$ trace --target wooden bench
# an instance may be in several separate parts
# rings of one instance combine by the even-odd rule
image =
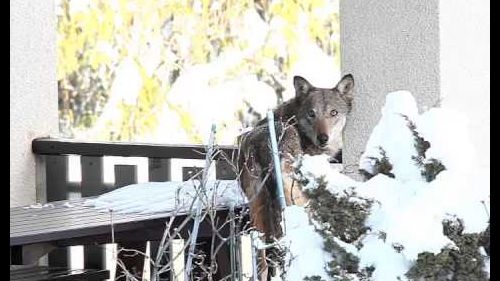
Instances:
[[[65,281],[101,281],[109,278],[109,270],[77,269],[70,269],[54,267],[25,265],[10,265],[10,281],[46,281],[50,280]]]
[[[32,150],[37,156],[37,193],[41,195],[43,203],[50,203],[54,207],[34,208],[19,207],[11,209],[11,264],[24,264],[23,252],[32,247],[50,245],[58,248],[49,254],[48,266],[68,268],[68,253],[67,246],[84,245],[84,268],[104,269],[104,249],[95,245],[111,242],[109,214],[98,212],[82,206],[84,198],[91,198],[129,184],[137,183],[137,167],[133,165],[118,165],[114,167],[115,183],[110,185],[103,181],[103,156],[142,157],[148,158],[149,170],[149,181],[171,181],[171,159],[204,159],[205,146],[199,145],[171,145],[101,142],[82,142],[71,140],[43,138],[32,141]],[[115,241],[124,247],[144,251],[146,242],[151,240],[153,250],[157,245],[165,226],[165,219],[171,215],[165,213],[150,215],[116,215],[114,219]],[[222,152],[216,160],[216,179],[235,179],[236,175],[227,159],[234,162],[237,150],[235,146],[223,146],[218,147]],[[69,182],[68,177],[69,155],[78,155],[80,159],[81,175],[81,182]],[[183,180],[199,168],[191,167],[182,167]],[[200,237],[209,237],[211,230],[201,224]],[[228,210],[220,210],[217,215],[223,218],[228,215]],[[77,194],[83,198],[68,200],[70,193]],[[221,272],[228,271],[228,265],[224,263],[221,267]],[[64,208],[65,203],[73,204],[75,208]],[[229,257],[229,248],[220,254]],[[175,221],[181,221],[186,215],[179,216]],[[131,263],[143,264],[136,259]]]
[[[23,248],[27,247],[31,251],[35,246],[51,245],[55,247],[64,247],[78,245],[100,245],[113,242],[123,244],[134,242],[143,242],[149,240],[158,240],[165,230],[165,223],[172,213],[166,212],[150,214],[133,214],[107,213],[92,207],[85,205],[85,200],[93,198],[84,198],[52,202],[42,207],[38,205],[10,208],[10,244],[15,257],[14,263],[23,263]],[[221,225],[214,225],[219,229],[219,234],[227,237],[230,233],[232,224],[224,224],[229,214],[228,208],[220,208],[217,212],[217,218]],[[206,221],[201,221],[198,240],[208,240],[212,238],[213,225]],[[171,229],[178,227],[189,214],[185,213],[177,213]],[[179,237],[187,238],[191,229],[189,225],[180,229]],[[230,260],[226,257],[222,257],[226,259],[223,263],[228,264]],[[59,268],[61,273],[65,270],[69,272],[68,269]],[[16,275],[22,275],[19,271]]]

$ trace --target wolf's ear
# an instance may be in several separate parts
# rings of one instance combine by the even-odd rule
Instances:
[[[336,88],[339,92],[342,97],[349,103],[352,101],[353,97],[354,78],[351,74],[347,74],[342,78],[336,86]]]
[[[307,94],[309,91],[313,86],[304,78],[300,76],[294,76],[293,83],[294,83],[294,87],[296,92],[296,96],[298,96],[302,94]]]
[[[342,78],[336,86],[337,90],[339,91],[341,95],[347,95],[352,94],[352,90],[354,86],[354,79],[352,75],[351,74],[347,74]]]

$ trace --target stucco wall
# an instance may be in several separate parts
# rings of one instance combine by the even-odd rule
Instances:
[[[490,163],[490,13],[490,2],[486,0],[474,1],[460,0],[440,1],[440,28],[441,48],[440,57],[441,79],[441,90],[443,98],[443,105],[454,109],[466,114],[469,120],[469,124],[464,124],[470,134],[478,158],[474,160],[476,165],[489,169]]]
[[[357,170],[357,163],[371,131],[380,117],[380,111],[388,92],[403,89],[411,91],[417,99],[420,111],[424,110],[437,104],[441,93],[448,95],[443,102],[467,113],[471,121],[471,132],[476,133],[474,140],[484,163],[489,160],[489,2],[483,1],[471,5],[470,1],[462,0],[457,1],[357,0],[342,0],[340,4],[341,28],[341,63],[342,73],[353,73],[356,83],[356,96],[352,114],[346,125],[344,159],[345,165],[352,165],[352,170]]]
[[[56,68],[56,20],[53,0],[34,1],[26,0],[10,0],[10,7],[10,207],[35,202],[36,197],[35,180],[35,160],[31,152],[31,139],[41,136],[55,135],[58,131]]]

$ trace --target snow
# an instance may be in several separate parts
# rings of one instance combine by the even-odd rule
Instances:
[[[328,273],[325,271],[326,263],[332,259],[329,254],[323,251],[323,238],[315,231],[314,226],[310,224],[307,211],[303,207],[295,206],[287,206],[284,211],[286,235],[281,242],[290,249],[288,258],[292,260],[292,264],[286,271],[288,280],[303,280],[303,277],[317,275],[328,280]]]
[[[485,267],[484,269],[487,273],[488,278],[490,278],[490,259],[491,258],[487,257],[485,259]]]
[[[328,55],[314,42],[307,39],[307,33],[302,33],[298,32],[297,36],[299,36],[299,44],[297,47],[297,61],[294,63],[290,72],[292,75],[288,76],[287,85],[293,85],[293,76],[298,75],[304,77],[314,86],[324,88],[331,88],[335,87],[337,82],[340,81],[340,74],[338,66],[337,66],[333,57]],[[282,95],[292,97],[296,95],[293,87],[289,87]],[[321,68],[321,72],[317,70]]]
[[[99,133],[104,130],[109,125],[112,120],[120,119],[121,111],[120,105],[123,103],[129,105],[135,105],[144,81],[143,81],[137,65],[131,57],[127,57],[120,62],[116,70],[115,78],[112,83],[108,100],[102,109],[102,113],[97,120],[93,127],[87,130],[81,129],[75,131],[76,138],[81,139],[94,139],[96,138],[91,136],[99,136]]]
[[[489,219],[489,170],[474,166],[475,155],[465,126],[467,119],[463,114],[444,108],[433,108],[419,115],[413,95],[406,91],[388,93],[380,121],[373,130],[359,164],[364,170],[373,171],[373,157],[381,159],[380,147],[384,150],[393,168],[394,178],[379,174],[364,182],[355,181],[330,164],[326,155],[311,156],[305,155],[296,163],[300,168],[301,176],[310,180],[305,189],[317,188],[316,179],[321,178],[327,183],[327,190],[336,196],[344,196],[355,193],[358,200],[367,199],[374,202],[365,223],[370,230],[360,241],[362,246],[359,250],[352,244],[345,243],[334,237],[335,241],[349,252],[359,257],[361,267],[375,266],[372,280],[406,280],[405,274],[416,260],[419,252],[439,253],[444,247],[457,247],[442,231],[442,221],[451,218],[463,219],[465,233],[480,232],[486,229]],[[119,212],[154,213],[188,209],[193,202],[199,181],[136,184],[125,187],[103,195],[86,203],[104,210],[112,209]],[[319,223],[309,218],[307,208],[289,205],[284,211],[285,236],[280,242],[289,249],[288,258],[289,264],[286,269],[288,280],[303,280],[305,276],[319,275],[327,281],[326,264],[332,257],[324,250],[323,239],[314,229]],[[435,158],[447,168],[438,174],[434,180],[427,182],[413,158],[417,154],[414,144],[414,137],[404,116],[408,117],[415,125],[418,133],[432,145],[426,152],[426,159]],[[217,206],[228,206],[245,203],[245,198],[235,181],[208,181],[204,200],[213,200]],[[490,265],[487,257],[484,271],[489,271]],[[399,252],[394,249],[394,245],[403,245]]]
[[[480,253],[483,258],[484,258],[485,262],[485,264],[483,270],[488,273],[487,274],[488,278],[490,278],[490,259],[487,255],[486,251],[483,246],[480,249]]]
[[[405,259],[403,255],[397,253],[390,244],[384,242],[375,235],[370,235],[363,240],[364,246],[360,251],[361,260],[360,261],[360,266],[364,267],[369,266],[375,266],[376,270],[372,273],[373,280],[397,280],[397,276],[403,278],[410,265],[408,260]]]
[[[466,127],[467,119],[464,115],[446,108],[434,108],[419,115],[416,103],[411,93],[406,90],[388,93],[380,121],[374,128],[358,166],[373,173],[373,158],[381,159],[380,147],[384,150],[393,168],[394,178],[379,174],[364,182],[358,182],[343,174],[337,169],[331,168],[325,155],[313,156],[304,156],[299,163],[302,176],[310,180],[305,189],[317,188],[315,179],[322,178],[327,182],[327,189],[336,196],[344,196],[346,190],[355,192],[358,197],[375,201],[364,224],[371,229],[360,243],[364,246],[358,251],[352,244],[338,243],[344,248],[359,257],[361,267],[374,266],[372,280],[405,280],[405,274],[421,252],[439,253],[443,247],[456,247],[450,239],[442,234],[442,221],[451,217],[463,219],[465,233],[480,232],[485,230],[488,225],[489,215],[489,170],[474,166],[475,156]],[[434,158],[440,161],[446,168],[432,182],[427,182],[412,157],[417,155],[414,143],[414,137],[408,126],[408,121],[402,116],[407,116],[415,125],[420,136],[430,142],[431,146],[426,152],[426,159]],[[304,268],[324,262],[321,245],[313,241],[314,236],[303,234],[302,238],[294,233],[287,232],[285,240],[294,243],[297,239],[293,253],[303,253],[303,258],[297,258],[291,261],[290,268]],[[298,218],[296,223],[302,223],[305,231],[309,229],[309,223]],[[296,274],[292,280],[300,280],[307,275]],[[403,249],[398,253],[392,245],[403,245]],[[484,270],[489,271],[489,258]],[[385,241],[380,238],[381,233],[385,234]],[[316,269],[319,274],[324,271]]]
[[[23,209],[36,209],[49,208],[53,208],[54,206],[53,204],[49,203],[42,204],[40,203],[34,203],[36,204],[32,204],[28,206],[23,207]]]
[[[217,137],[218,144],[233,144],[237,133],[242,129],[240,124],[236,117],[238,110],[244,109],[244,101],[250,102],[255,110],[262,114],[276,105],[274,90],[264,82],[258,81],[254,74],[243,75],[233,78],[222,78],[227,69],[233,68],[246,57],[235,52],[226,52],[210,63],[196,65],[185,69],[182,74],[175,82],[169,92],[169,103],[176,105],[191,114],[192,122],[196,127],[192,128],[201,136],[209,136],[209,131],[212,123],[220,124]],[[170,142],[174,139],[181,143],[188,143],[192,141],[184,131],[178,129],[180,121],[175,112],[166,108],[162,111],[159,121],[158,129],[153,136],[148,136],[148,141],[161,142]],[[207,115],[207,108],[211,109]]]
[[[404,245],[403,253],[405,257],[411,260],[415,260],[420,252],[426,251],[434,253],[439,253],[442,248],[449,244],[454,243],[442,234],[442,221],[445,217],[446,213],[439,204],[433,204],[434,200],[428,195],[430,189],[426,187],[424,181],[403,182],[390,178],[384,175],[377,175],[361,187],[357,189],[359,195],[366,198],[374,198],[379,204],[374,205],[368,218],[366,223],[375,233],[382,232],[386,233],[386,243],[389,245],[396,243]],[[439,198],[442,200],[446,198]]]
[[[111,209],[115,212],[120,213],[139,213],[144,214],[164,212],[172,212],[176,211],[183,212],[188,211],[193,204],[193,202],[199,189],[200,182],[196,180],[192,181],[178,182],[151,182],[129,185],[102,195],[94,199],[90,199],[85,202],[87,206],[92,206],[106,212]],[[205,188],[205,193],[201,197],[205,206],[212,203],[218,207],[227,207],[240,205],[246,203],[246,198],[235,181],[227,180],[218,180],[214,181],[207,181]]]
[[[411,155],[416,155],[412,133],[408,128],[408,123],[401,115],[405,115],[412,121],[418,113],[418,111],[415,100],[408,91],[398,91],[387,94],[386,103],[382,110],[382,116],[379,122],[374,128],[366,146],[365,152],[362,154],[360,168],[367,170],[368,172],[372,172],[373,161],[370,157],[381,158],[380,149],[383,148],[393,167],[392,173],[401,181],[420,179],[420,174],[418,169],[411,160]]]
[[[110,209],[118,213],[138,213],[145,214],[161,212],[187,211],[192,204],[199,182],[194,180],[184,182],[150,182],[126,186],[92,199],[86,200],[85,204],[99,209],[106,213]],[[306,276],[317,275],[327,278],[327,274],[325,270],[325,263],[330,260],[329,254],[323,251],[323,241],[320,236],[309,222],[307,211],[302,207],[290,206],[285,209],[286,239],[280,242],[290,248],[290,257],[295,264],[288,269],[289,280],[302,280],[299,276]],[[242,193],[236,181],[227,180],[213,180],[206,183],[206,196],[203,196],[204,200],[214,200],[216,206],[240,205],[246,202],[246,198]],[[258,247],[266,247],[260,241],[255,241]]]
[[[323,178],[328,183],[327,190],[334,194],[340,194],[353,188],[359,185],[359,183],[347,176],[341,173],[337,165],[333,165],[329,163],[330,156],[326,155],[316,155],[318,156],[303,155],[300,170],[303,176],[307,178]],[[317,184],[313,179],[303,188],[306,190],[316,188]]]
[[[62,205],[67,208],[71,208],[75,206],[76,205],[74,205],[69,202],[66,202]]]

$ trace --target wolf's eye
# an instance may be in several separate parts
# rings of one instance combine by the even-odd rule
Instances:
[[[309,112],[307,113],[309,117],[314,118],[316,115],[314,111],[315,110],[309,110],[311,111],[307,111]]]
[[[331,116],[335,116],[339,113],[335,110],[336,109],[332,110],[331,109],[330,114]]]

